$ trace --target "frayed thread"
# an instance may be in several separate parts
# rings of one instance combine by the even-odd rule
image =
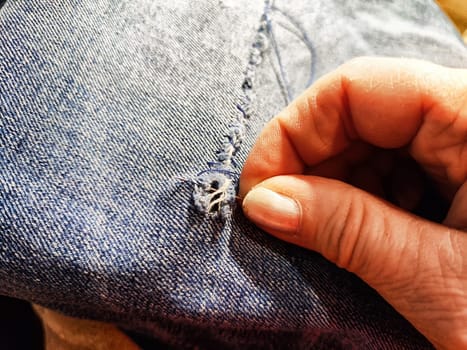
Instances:
[[[195,208],[201,213],[213,218],[226,219],[231,213],[236,201],[238,173],[234,171],[235,166],[234,158],[240,148],[246,133],[246,124],[251,115],[251,110],[254,99],[254,91],[256,70],[263,60],[263,55],[269,48],[270,36],[269,13],[271,9],[271,1],[267,0],[265,4],[265,8],[253,43],[250,49],[248,61],[244,74],[244,78],[241,85],[242,95],[236,106],[237,111],[236,115],[230,122],[224,137],[224,141],[221,148],[217,153],[216,161],[208,163],[209,168],[199,173],[194,181],[193,200]]]
[[[236,189],[231,178],[230,178],[223,173],[215,172],[207,172],[198,176],[196,180],[193,195],[195,207],[198,211],[213,217],[226,218],[230,213],[230,207],[234,204],[236,196]]]

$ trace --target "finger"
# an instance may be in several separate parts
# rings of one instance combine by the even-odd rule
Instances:
[[[467,171],[467,148],[463,147],[467,130],[467,113],[462,114],[467,94],[466,84],[467,76],[465,71],[446,68],[422,61],[384,58],[362,58],[351,61],[320,79],[268,124],[260,135],[245,164],[240,181],[240,197],[244,196],[254,185],[267,178],[283,174],[300,174],[308,166],[316,165],[340,153],[357,139],[382,148],[396,148],[412,143],[410,153],[422,163],[427,165],[428,170],[436,176],[447,176],[458,185],[464,181]],[[438,171],[446,168],[446,173]],[[421,137],[416,138],[419,132]]]
[[[366,162],[371,156],[375,154],[375,148],[363,143],[355,142],[344,151],[335,157],[331,157],[316,165],[309,167],[304,170],[304,174],[338,179],[344,181],[348,178],[356,167]]]
[[[451,227],[466,231],[467,229],[467,182],[462,185],[462,186],[458,191],[455,196],[447,215],[446,219],[444,220],[444,224]]]
[[[436,344],[450,344],[451,348],[465,348],[467,344],[467,283],[464,275],[467,268],[463,255],[466,251],[466,236],[462,233],[415,217],[363,191],[336,180],[309,176],[279,176],[264,181],[248,193],[243,202],[243,208],[246,215],[260,227],[281,239],[318,252],[334,263],[358,275],[375,289],[416,327]]]

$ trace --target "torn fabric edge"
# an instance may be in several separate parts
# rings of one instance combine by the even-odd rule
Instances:
[[[246,131],[246,125],[251,115],[251,110],[254,97],[254,86],[257,67],[262,63],[264,53],[268,50],[270,42],[270,22],[271,0],[266,0],[263,14],[253,43],[250,49],[248,62],[244,74],[244,78],[241,86],[242,95],[236,106],[237,110],[236,116],[230,120],[222,146],[217,152],[217,157],[215,161],[208,163],[209,167],[198,174],[194,180],[193,201],[195,207],[200,213],[213,218],[226,219],[230,214],[235,204],[239,175],[234,168],[234,157],[238,152],[245,137]]]

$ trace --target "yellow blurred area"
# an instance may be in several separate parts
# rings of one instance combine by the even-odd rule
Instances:
[[[462,35],[465,43],[467,43],[467,0],[436,0],[436,1],[444,11],[451,19],[454,23]]]

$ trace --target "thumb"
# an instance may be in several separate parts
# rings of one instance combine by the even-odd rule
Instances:
[[[283,240],[317,251],[332,262],[358,275],[376,290],[417,328],[436,344],[443,345],[456,343],[467,346],[467,336],[465,328],[467,321],[467,287],[464,276],[467,266],[462,257],[466,250],[465,238],[460,232],[416,217],[390,204],[352,186],[332,179],[310,176],[290,176],[272,177],[253,188],[243,199],[244,213],[261,228]]]
[[[397,269],[402,253],[405,259],[414,259],[417,255],[421,232],[415,218],[387,203],[363,191],[339,181],[326,178],[309,176],[278,176],[265,181],[248,193],[243,202],[243,208],[246,215],[260,227],[279,238],[319,252],[337,265],[357,274],[371,284],[378,284],[385,273],[390,275],[392,281],[396,278],[405,279],[407,271]]]

